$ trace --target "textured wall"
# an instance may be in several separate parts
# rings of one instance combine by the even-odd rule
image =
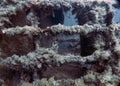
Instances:
[[[120,24],[113,24],[114,10],[111,3],[92,1],[88,2],[81,1],[76,3],[71,1],[64,0],[60,1],[61,0],[53,1],[55,0],[48,1],[38,0],[25,0],[27,1],[19,0],[20,1],[14,0],[1,0],[0,6],[2,10],[0,8],[0,86],[4,85],[7,86],[119,86],[120,84],[120,44],[119,40],[120,34],[119,35],[120,29]],[[65,19],[70,18],[71,19]]]

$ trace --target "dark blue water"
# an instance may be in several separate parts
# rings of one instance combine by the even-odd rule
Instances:
[[[113,23],[116,23],[114,24],[118,23],[117,24],[120,23],[120,7],[118,8],[114,8],[115,10],[114,9],[114,14]],[[119,0],[114,0],[117,2]]]
[[[113,23],[120,23],[120,8],[115,9],[117,8],[115,8],[114,16],[113,21]]]

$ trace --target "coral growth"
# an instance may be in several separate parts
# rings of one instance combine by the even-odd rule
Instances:
[[[1,4],[0,5],[0,48],[0,86],[119,86],[120,84],[120,39],[119,41],[120,33],[120,24],[113,24],[113,20],[114,12],[112,8],[112,3],[107,4],[106,2],[88,1],[89,2],[80,1],[80,2],[65,0],[22,0],[0,0]],[[71,21],[66,21],[68,17],[67,13],[75,16],[70,18],[75,18],[76,22],[79,25],[75,25],[65,26],[66,22],[70,22]]]

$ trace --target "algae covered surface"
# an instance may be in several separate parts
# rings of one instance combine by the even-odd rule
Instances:
[[[120,84],[120,37],[119,10],[120,8],[118,4],[114,2],[94,0],[91,1],[87,0],[88,1],[80,0],[76,1],[70,0],[0,0],[0,86],[119,86]]]

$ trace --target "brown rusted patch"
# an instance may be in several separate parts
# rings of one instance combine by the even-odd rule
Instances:
[[[35,48],[34,43],[32,37],[30,37],[27,35],[19,35],[21,34],[14,36],[6,35],[2,35],[0,38],[0,44],[1,52],[1,56],[6,57],[10,56],[14,54],[21,55],[27,54],[29,52],[34,50]]]

